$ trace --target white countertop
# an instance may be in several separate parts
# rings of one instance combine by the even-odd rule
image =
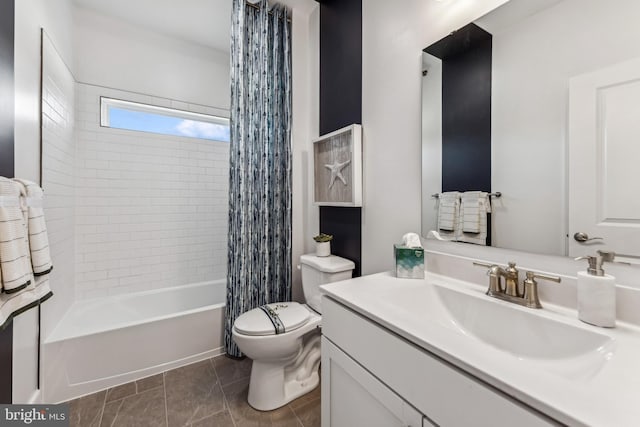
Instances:
[[[456,290],[512,307],[516,310],[532,310],[485,296],[486,287],[434,274],[427,274],[424,280],[396,278],[391,272],[371,275],[321,286],[323,293],[429,352],[433,353],[474,376],[555,419],[569,425],[600,426],[640,426],[640,327],[620,322],[615,329],[598,328],[579,321],[575,311],[546,303],[542,310],[535,310],[536,315],[609,336],[613,341],[607,348],[596,353],[560,360],[524,358],[500,349],[478,339],[457,326],[451,317],[443,314],[446,310],[438,297],[435,285]],[[491,326],[499,329],[501,325],[495,324]]]

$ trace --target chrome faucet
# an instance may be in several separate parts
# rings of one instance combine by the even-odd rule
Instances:
[[[561,283],[561,277],[543,275],[529,271],[526,272],[526,278],[523,282],[523,288],[521,293],[518,286],[518,271],[514,262],[509,262],[508,267],[504,268],[496,264],[489,264],[477,262],[473,262],[474,265],[488,268],[487,273],[489,277],[489,287],[486,293],[489,296],[530,308],[542,308],[538,294],[538,287],[535,278]],[[505,278],[505,287],[502,286],[502,278]]]

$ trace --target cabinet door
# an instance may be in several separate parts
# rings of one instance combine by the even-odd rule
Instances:
[[[414,408],[407,403],[327,339],[322,337],[322,427],[351,427],[356,426],[379,427],[418,427],[423,426],[423,416]],[[428,420],[424,425],[429,426]]]

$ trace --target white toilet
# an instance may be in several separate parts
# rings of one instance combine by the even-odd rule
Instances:
[[[240,350],[253,360],[248,397],[248,403],[256,409],[264,411],[275,409],[314,389],[319,383],[320,346],[321,302],[320,285],[351,278],[355,264],[351,261],[337,256],[317,257],[311,253],[300,257],[303,291],[307,303],[303,305],[296,302],[279,302],[251,310],[239,316],[234,323],[233,338]]]

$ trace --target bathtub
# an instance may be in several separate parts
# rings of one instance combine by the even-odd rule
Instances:
[[[156,374],[171,369],[218,355],[223,353],[224,310],[226,299],[226,279],[163,289],[75,302],[63,317],[52,333],[45,339],[42,350],[43,384],[42,388],[44,401],[48,403],[57,403]]]

